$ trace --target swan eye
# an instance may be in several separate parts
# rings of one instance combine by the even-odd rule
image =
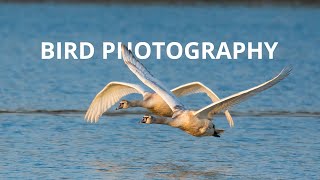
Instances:
[[[148,120],[148,117],[144,116],[146,117],[143,117],[143,120],[146,121]]]

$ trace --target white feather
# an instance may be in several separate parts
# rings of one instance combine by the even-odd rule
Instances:
[[[264,83],[252,88],[238,93],[222,99],[219,101],[211,104],[201,109],[194,114],[200,118],[210,118],[215,114],[221,111],[228,109],[232,106],[239,103],[244,101],[248,98],[253,96],[271,87],[287,77],[290,73],[292,69],[291,67],[286,67],[275,77],[272,79]]]
[[[184,107],[177,99],[172,93],[170,90],[169,90],[157,79],[136,59],[130,50],[128,50],[126,46],[122,45],[122,56],[125,63],[132,72],[146,85],[155,91],[169,106],[173,112],[177,111],[178,110],[184,109]]]
[[[136,93],[144,95],[145,94],[145,90],[140,86],[139,85],[121,82],[111,82],[103,88],[96,96],[93,100],[89,108],[86,113],[85,118],[88,121],[93,122],[97,122],[102,114],[106,111],[123,97],[130,94]]]
[[[177,97],[190,95],[191,94],[200,93],[204,93],[213,101],[211,102],[216,102],[220,100],[220,98],[210,89],[200,82],[190,82],[192,83],[188,83],[175,88],[171,90],[173,94],[175,94]],[[230,127],[232,127],[234,126],[234,122],[228,110],[227,110],[224,112]]]

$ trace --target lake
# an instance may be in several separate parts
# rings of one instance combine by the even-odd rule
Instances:
[[[319,179],[320,145],[320,82],[320,71],[319,52],[320,36],[319,9],[313,8],[218,6],[164,6],[87,5],[28,4],[0,4],[0,11],[0,136],[0,179],[14,178],[41,179],[79,178],[84,179],[235,179]],[[227,130],[220,138],[208,137],[193,137],[179,130],[167,126],[138,124],[145,111],[139,108],[120,112],[113,109],[96,124],[87,124],[82,117],[95,95],[107,84],[112,81],[121,81],[142,84],[127,68],[122,61],[117,59],[117,54],[111,54],[108,60],[102,60],[101,54],[97,54],[90,60],[41,60],[41,45],[42,41],[57,42],[73,42],[88,41],[95,45],[97,53],[101,51],[103,41],[118,42],[158,41],[187,43],[192,41],[203,42],[279,42],[273,61],[267,58],[249,60],[244,56],[239,56],[239,60],[190,60],[185,57],[178,60],[172,60],[165,57],[160,60],[155,60],[155,54],[148,60],[141,61],[150,71],[170,88],[194,81],[200,81],[212,89],[220,97],[225,97],[267,81],[277,74],[284,66],[293,65],[293,72],[289,77],[274,87],[229,110],[235,121],[235,128],[229,128],[225,117],[221,114],[215,118],[215,126]],[[205,95],[193,95],[180,99],[185,105],[193,109],[198,109],[211,103]],[[125,98],[132,99],[140,97],[133,95]]]

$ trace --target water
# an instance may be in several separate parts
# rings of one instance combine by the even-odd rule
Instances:
[[[320,91],[319,78],[319,62],[320,24],[315,20],[320,18],[319,10],[310,8],[288,8],[264,7],[258,8],[209,6],[205,7],[127,6],[30,4],[31,5],[7,4],[0,4],[0,57],[1,61],[0,72],[0,171],[1,178],[94,178],[115,179],[124,178],[139,179],[143,178],[172,179],[178,178],[185,179],[259,179],[318,179],[320,155],[319,124]],[[291,76],[271,89],[230,110],[234,117],[236,128],[229,129],[224,116],[218,116],[215,121],[217,126],[226,129],[226,133],[220,138],[205,137],[201,138],[192,137],[177,129],[159,125],[142,125],[137,123],[141,119],[140,109],[131,111],[123,115],[112,113],[102,117],[98,124],[86,124],[83,119],[83,114],[94,96],[110,81],[120,81],[140,83],[126,68],[121,60],[116,60],[117,54],[104,61],[97,55],[90,61],[70,60],[41,61],[41,41],[89,41],[95,45],[97,52],[101,52],[100,45],[103,41],[131,41],[135,42],[142,41],[178,41],[182,43],[193,41],[229,42],[240,41],[244,42],[275,41],[279,43],[275,56],[276,60],[247,60],[244,56],[234,61],[224,59],[219,61],[193,61],[185,58],[175,61],[165,57],[161,60],[148,60],[142,61],[148,69],[170,88],[192,81],[201,81],[220,96],[224,97],[259,84],[271,78],[285,66],[291,64],[294,69]],[[200,108],[210,103],[206,97],[197,95],[182,99],[183,103],[194,109]]]

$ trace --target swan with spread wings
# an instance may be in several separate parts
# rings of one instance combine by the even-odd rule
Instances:
[[[131,101],[127,100],[121,100],[117,109],[125,109],[133,107],[142,107],[147,109],[153,113],[157,115],[170,117],[174,114],[171,109],[168,105],[157,93],[147,92],[144,88],[137,84],[134,84],[122,82],[110,82],[99,92],[93,100],[89,108],[86,113],[85,118],[88,121],[93,122],[97,122],[102,114],[107,111],[111,107],[122,98],[127,95],[135,93],[143,96],[143,100],[135,100]],[[199,93],[204,93],[210,98],[213,103],[220,100],[218,96],[206,86],[199,82],[191,82],[172,89],[171,92],[178,97],[183,96]],[[230,127],[234,127],[234,123],[232,117],[228,111],[225,111],[225,115],[230,126]]]
[[[292,69],[289,67],[284,68],[279,74],[272,79],[266,82],[254,87],[227,97],[208,105],[197,111],[186,109],[184,105],[178,100],[174,94],[170,91],[157,79],[139,62],[128,48],[124,45],[122,45],[122,56],[125,63],[128,67],[144,84],[148,86],[156,92],[169,106],[173,113],[171,118],[166,117],[144,116],[140,123],[153,124],[163,124],[178,128],[194,136],[211,136],[220,137],[220,134],[225,131],[221,129],[217,129],[213,123],[213,116],[221,111],[227,110],[234,105],[239,103],[273,86],[278,83],[289,75]]]

